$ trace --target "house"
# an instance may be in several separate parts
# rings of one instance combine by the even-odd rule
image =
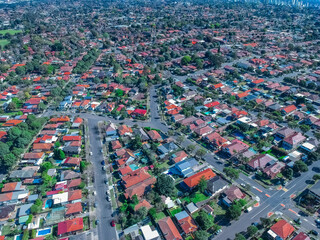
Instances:
[[[185,234],[189,234],[196,231],[198,229],[195,222],[191,217],[186,211],[183,211],[176,214],[175,213],[175,217]]]
[[[122,147],[121,143],[117,140],[111,142],[111,147],[113,151],[118,150],[116,149],[121,149]]]
[[[60,177],[61,181],[68,180],[76,178],[79,178],[81,174],[77,172],[75,172],[71,170],[66,170],[61,172],[61,176]]]
[[[304,232],[300,232],[299,234],[295,236],[292,240],[311,240],[309,236],[305,233]]]
[[[71,142],[66,142],[65,146],[63,147],[63,151],[67,154],[71,154],[69,155],[75,154],[79,154],[81,150],[81,141],[69,141]]]
[[[81,201],[82,195],[82,190],[78,189],[77,190],[69,191],[68,194],[68,201],[73,203]]]
[[[194,174],[195,173],[193,169],[193,167],[197,166],[198,165],[198,161],[196,159],[192,158],[190,158],[182,161],[176,164],[175,164],[173,173],[175,173],[181,177],[186,178],[184,177],[188,177]]]
[[[141,207],[145,207],[148,211],[151,207],[152,209],[152,206],[149,202],[144,199],[142,200],[134,207],[134,211],[138,211]]]
[[[285,164],[281,162],[277,162],[273,164],[266,167],[263,171],[268,177],[272,179],[276,177],[281,171],[285,166]]]
[[[320,202],[320,181],[317,181],[316,183],[311,186],[308,190],[308,193],[312,195],[316,198],[316,202]]]
[[[53,144],[51,143],[34,143],[32,149],[33,147],[33,151],[36,152],[45,152],[49,151],[53,148]]]
[[[300,133],[302,132],[295,132],[295,133],[283,139],[282,146],[285,149],[289,150],[293,148],[295,148],[301,143],[304,141],[305,141],[306,137],[305,137]]]
[[[211,215],[215,214],[214,213],[214,209],[210,206],[206,204],[203,208],[204,211]]]
[[[62,117],[52,118],[48,121],[50,122],[57,123],[63,123],[70,122],[70,118],[67,116],[60,116]]]
[[[297,108],[295,105],[290,105],[281,109],[281,114],[285,116],[286,115],[292,114]]]
[[[132,112],[131,113],[130,115],[134,118],[137,117],[142,117],[146,116],[147,112],[147,110],[143,109],[136,109]]]
[[[166,143],[161,145],[157,148],[157,150],[163,157],[167,154],[178,149],[178,147],[175,143],[171,142],[168,142],[170,143]],[[161,156],[160,157],[161,159]]]
[[[231,187],[224,192],[225,196],[223,199],[223,203],[228,206],[230,206],[235,200],[242,199],[246,196],[237,186],[232,185]]]
[[[82,204],[81,202],[75,202],[77,203],[66,204],[66,211],[65,213],[68,217],[68,215],[77,214],[81,213],[83,211]]]
[[[157,230],[157,229],[152,230],[150,226],[151,225],[146,225],[141,227],[140,228],[140,229],[145,240],[161,240],[160,236]]]
[[[161,141],[162,139],[161,135],[158,133],[159,132],[155,130],[151,130],[147,132],[148,135],[152,141]]]
[[[0,209],[0,222],[2,222],[6,221],[10,218],[13,217],[15,210],[16,205],[9,205],[5,206],[1,206]]]
[[[214,130],[213,128],[207,125],[207,126],[202,127],[200,128],[196,128],[194,131],[198,136],[203,137],[213,132]]]
[[[186,208],[190,214],[192,214],[197,211],[198,211],[198,207],[192,202],[190,203],[187,205],[186,204]]]
[[[280,220],[272,226],[271,227],[269,231],[267,232],[271,239],[279,239],[279,237],[284,240],[288,238],[295,230],[294,227],[285,220],[283,219]]]
[[[188,155],[185,151],[181,150],[182,151],[179,151],[175,153],[170,156],[170,161],[173,163],[177,163],[187,158],[188,156]]]
[[[217,132],[213,132],[207,135],[203,138],[204,140],[205,141],[209,143],[211,147],[215,149],[219,149],[226,144],[227,144],[228,141],[224,138],[218,133]]]
[[[132,130],[131,128],[125,125],[122,125],[118,127],[118,134],[121,136],[132,136],[133,131]]]
[[[63,161],[62,165],[67,166],[75,167],[79,167],[80,166],[81,158],[73,157],[68,157]]]
[[[24,190],[20,191],[9,192],[1,193],[0,196],[0,205],[6,205],[17,204],[21,201],[27,198],[29,194],[29,191],[27,190]]]
[[[117,126],[113,123],[109,123],[106,127],[106,135],[109,136],[113,136],[117,135]]]
[[[37,166],[29,166],[27,167],[23,167],[23,168],[19,170],[15,170],[10,173],[9,177],[12,178],[19,178],[21,179],[34,178],[34,177],[39,169],[41,167]]]
[[[83,228],[83,218],[73,218],[75,219],[68,220],[58,223],[58,230],[57,234],[60,236],[65,234],[68,233],[74,233],[82,230]]]
[[[158,221],[158,224],[161,231],[165,240],[181,240],[183,239],[180,234],[178,230],[170,217],[166,217]]]
[[[141,168],[129,173],[125,176],[122,179],[122,183],[123,185],[126,189],[144,181],[150,178],[154,178],[143,168]]]
[[[274,157],[268,154],[262,154],[250,160],[247,164],[248,167],[253,170],[262,169],[264,169],[267,164],[273,161],[277,161],[278,160]]]
[[[151,177],[138,183],[126,189],[124,194],[127,199],[131,199],[134,195],[137,195],[138,199],[139,199],[149,191],[150,191],[152,186],[156,181],[157,180],[153,177]]]
[[[9,182],[4,184],[2,189],[1,190],[2,193],[6,192],[21,191],[25,190],[25,186],[22,185],[22,182]]]
[[[224,180],[224,179],[219,176],[216,176],[207,181],[207,191],[215,195],[219,193],[228,187],[228,182]]]
[[[287,127],[285,127],[283,128],[278,131],[277,132],[275,135],[275,137],[277,137],[281,139],[283,139],[290,136],[294,134],[296,132],[292,129]]]
[[[201,178],[203,177],[207,180],[209,180],[216,176],[216,174],[211,170],[213,169],[208,168],[189,177],[183,180],[183,182],[181,182],[185,188],[191,190],[198,185]]]
[[[81,139],[81,136],[75,135],[67,135],[63,136],[62,140],[65,142],[74,141],[81,141],[82,137]]]
[[[230,142],[232,143],[226,146],[222,147],[222,151],[227,154],[227,156],[231,157],[248,149],[249,147],[249,146],[240,140],[236,139],[235,139]]]

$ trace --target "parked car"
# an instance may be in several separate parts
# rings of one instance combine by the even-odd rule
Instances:
[[[113,219],[110,224],[112,227],[115,227],[115,221]]]
[[[108,196],[107,195],[106,199],[109,203],[110,201],[110,197]]]
[[[315,220],[316,224],[320,224],[320,219],[317,219]]]
[[[105,161],[103,160],[102,159],[101,163],[104,167],[105,165]]]
[[[310,233],[316,236],[318,236],[318,232],[315,230],[311,230]]]
[[[108,179],[105,179],[104,182],[106,184],[108,184]]]
[[[99,221],[99,220],[96,220],[95,224],[96,223],[97,226],[100,222]]]

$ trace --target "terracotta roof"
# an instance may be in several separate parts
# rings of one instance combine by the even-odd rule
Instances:
[[[148,210],[152,207],[150,203],[144,199],[138,203],[134,208],[135,211],[139,210],[141,207],[144,207]]]
[[[147,190],[156,182],[156,179],[153,177],[151,177],[146,180],[128,188],[125,190],[125,194],[124,194],[126,198],[132,198],[133,195],[137,195],[138,199],[139,198],[144,195]]]
[[[81,178],[77,178],[77,179],[68,180],[67,185],[68,188],[71,188],[76,187],[80,185],[82,181]]]
[[[68,220],[58,223],[58,235],[59,235],[76,231],[84,229],[83,228],[83,218],[76,218],[74,219]]]
[[[60,116],[62,117],[52,118],[48,121],[53,122],[69,122],[70,120],[71,119],[67,116]]]
[[[289,113],[295,111],[297,109],[295,105],[290,105],[288,106],[283,108],[282,110],[286,112],[287,113]]]
[[[119,135],[121,136],[126,134],[127,133],[131,133],[133,132],[131,128],[125,125],[120,125],[118,128]]]
[[[82,212],[83,208],[82,210],[82,206],[81,202],[75,202],[77,203],[67,204],[66,206],[67,210],[66,211],[66,215],[77,213],[78,213]]]
[[[30,152],[32,153],[25,153],[23,157],[23,159],[39,159],[43,157],[44,155],[44,153],[42,152],[36,153]]]
[[[148,173],[147,173],[145,169],[141,168],[130,173],[122,178],[122,180],[124,183],[125,188],[131,187],[132,186],[138,183],[142,182],[147,179],[151,177],[152,176]]]
[[[36,143],[34,144],[33,145],[33,150],[50,150],[53,146],[53,144],[49,143]]]
[[[64,136],[63,139],[63,141],[81,141],[81,136]]]
[[[11,182],[9,183],[5,183],[2,189],[1,188],[1,192],[11,192],[15,190],[18,183],[19,182]]]
[[[74,165],[79,166],[80,164],[81,158],[73,157],[69,157],[62,163],[65,164],[70,165]]]
[[[230,201],[232,201],[232,202],[237,199],[241,199],[245,197],[245,194],[243,193],[242,192],[239,188],[233,185],[230,188],[225,191],[225,193]]]
[[[76,190],[72,191],[69,191],[68,194],[68,201],[70,201],[77,200],[82,198],[82,190]]]
[[[291,235],[294,231],[295,230],[293,226],[288,223],[288,222],[283,219],[281,219],[281,220],[274,224],[270,229],[280,237],[283,239],[285,239]]]
[[[4,127],[15,126],[24,121],[20,120],[10,119],[12,120],[9,120],[2,125]]]
[[[158,224],[163,234],[165,239],[168,240],[181,240],[183,239],[180,234],[178,230],[170,217],[166,217],[158,221]]]
[[[151,131],[147,131],[149,132],[147,133],[152,140],[157,140],[161,139],[161,137],[159,133],[155,130],[149,130]]]
[[[185,179],[184,178],[184,183],[190,188],[192,188],[199,184],[200,179],[204,176],[206,179],[207,180],[208,180],[216,176],[216,174],[212,171],[213,170],[209,168],[205,170],[197,173]]]

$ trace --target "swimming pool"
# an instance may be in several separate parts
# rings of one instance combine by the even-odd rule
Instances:
[[[23,235],[16,235],[14,238],[14,240],[22,240]]]
[[[44,209],[45,208],[46,209],[47,208],[51,208],[53,204],[53,200],[52,199],[47,199],[49,200],[46,200]]]
[[[44,229],[39,229],[37,232],[36,237],[43,236],[50,234],[51,234],[52,229],[50,228],[46,228]]]

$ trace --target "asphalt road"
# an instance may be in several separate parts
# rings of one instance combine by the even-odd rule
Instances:
[[[94,185],[96,193],[95,197],[97,206],[96,213],[96,219],[99,220],[98,229],[98,233],[99,239],[104,239],[117,240],[117,232],[115,231],[115,227],[111,227],[112,215],[112,209],[111,202],[106,201],[106,193],[108,186],[103,182],[106,178],[106,173],[102,169],[101,161],[105,160],[101,152],[102,146],[100,137],[98,129],[98,120],[89,119],[88,123],[89,133],[90,149],[91,153],[92,151],[91,160],[92,164],[94,173],[94,179],[95,177]]]

